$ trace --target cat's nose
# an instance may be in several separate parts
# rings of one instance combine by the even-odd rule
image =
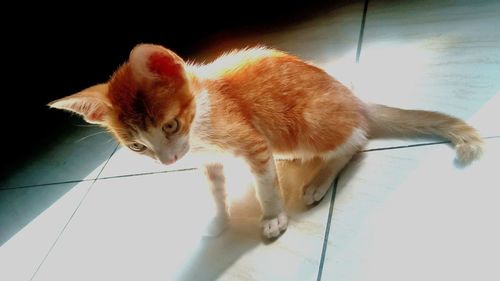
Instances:
[[[161,163],[166,164],[164,165],[169,165],[173,163],[177,160],[177,156],[175,154],[175,156],[167,158],[161,158],[159,159]]]

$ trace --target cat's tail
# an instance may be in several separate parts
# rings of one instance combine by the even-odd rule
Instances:
[[[444,114],[436,112],[420,110],[410,110],[402,109],[376,104],[367,104],[367,108],[370,130],[369,132],[370,138],[387,137],[398,137],[437,136],[449,140],[455,146],[458,161],[463,164],[468,164],[481,156],[483,149],[483,141],[478,132],[473,128],[460,119]]]

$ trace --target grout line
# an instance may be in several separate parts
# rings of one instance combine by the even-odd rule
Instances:
[[[325,232],[321,255],[320,259],[320,263],[318,269],[317,281],[321,281],[326,253],[328,244],[328,240],[330,232],[334,204],[337,188],[340,176],[340,172],[335,179],[333,183],[332,191],[329,208],[326,229],[325,227]],[[358,65],[359,61],[361,52],[364,33],[366,18],[368,7],[368,0],[364,0],[364,5],[362,18],[356,53],[356,62]]]
[[[113,155],[117,150],[119,146],[117,145],[106,161],[99,173],[87,190],[73,212],[68,220],[60,232],[42,260],[34,272],[30,279],[30,281],[35,277],[37,273],[44,263],[52,251],[69,224],[83,202],[84,201],[91,190],[97,179],[102,172],[105,168]]]
[[[168,170],[164,171],[152,172],[147,172],[135,174],[129,174],[112,176],[104,177],[99,177],[95,179],[97,180],[102,180],[118,178],[131,177],[141,176],[148,175],[161,174],[166,173],[179,172],[196,170],[198,168],[181,168],[183,169]]]
[[[47,186],[52,185],[56,185],[72,183],[78,183],[82,182],[99,180],[104,179],[120,178],[127,177],[133,177],[137,176],[150,175],[164,173],[177,172],[188,171],[198,169],[196,168],[183,168],[181,169],[169,170],[154,172],[149,172],[133,174],[115,175],[117,176],[99,177],[79,180],[74,180],[59,182],[55,182],[40,184],[29,185],[13,187],[1,188],[0,191],[5,190],[21,189],[28,188],[33,188]]]
[[[424,143],[412,144],[396,146],[383,147],[370,149],[361,150],[360,152],[367,152],[380,151],[398,149],[411,148],[415,147],[428,146],[442,144],[449,144],[452,142],[448,141],[436,141],[434,142],[428,142]],[[494,136],[482,137],[483,140],[500,138],[500,135],[496,136]]]
[[[367,152],[380,151],[398,149],[411,148],[415,147],[428,146],[442,144],[450,143],[450,141],[440,141],[436,142],[431,142],[415,144],[402,145],[398,146],[393,146],[377,148],[361,150],[360,152]]]
[[[76,183],[95,180],[95,178],[88,178],[90,179],[73,180],[58,182],[52,182],[40,184],[27,185],[21,186],[17,186],[4,188],[0,189],[0,191],[3,190],[21,189],[26,188],[31,188],[47,186],[52,185],[58,185],[63,184]]]
[[[320,262],[318,270],[317,281],[321,280],[328,243],[328,240],[332,222],[334,202],[340,176],[340,172],[339,174],[333,183],[332,192],[329,209],[326,230],[325,228],[325,233],[321,255]],[[435,145],[439,144],[450,143],[450,141],[440,141],[438,142],[434,142],[418,144],[391,147],[370,149],[366,150],[362,150],[361,152],[366,152],[386,150],[407,148],[423,146]],[[500,135],[494,136],[483,137],[483,139],[495,139],[500,138]]]
[[[365,0],[364,3],[364,5],[362,19],[360,30],[356,54],[356,63],[359,63],[359,61],[361,53],[363,39],[365,26],[367,12],[368,8],[368,4],[369,0]]]
[[[328,215],[327,222],[323,244],[321,255],[320,262],[318,270],[317,281],[320,281],[322,276],[324,261],[326,254],[328,239],[330,231],[331,226],[331,222],[333,213],[333,209],[335,198],[337,188],[340,175],[340,173],[339,173],[333,183],[332,182],[333,187],[331,187],[332,191],[331,190],[332,194],[330,199],[330,203]]]
[[[340,176],[341,171],[337,176],[333,183],[332,192],[329,209],[327,221],[322,249],[321,255],[320,262],[318,269],[317,281],[321,281],[324,266],[324,262],[328,245],[328,240],[330,232],[332,222],[334,202],[335,202],[336,193]],[[360,152],[368,152],[375,151],[396,149],[409,148],[413,147],[434,145],[447,143],[451,143],[448,141],[442,141],[438,142],[434,142],[418,144],[391,147],[383,148],[377,148],[373,149],[363,150]],[[495,139],[500,138],[500,134],[496,136],[483,137],[483,139]]]
[[[85,179],[77,180],[72,180],[60,182],[52,182],[48,183],[19,186],[0,188],[0,191],[17,189],[30,188],[41,187],[45,186],[54,185],[92,181],[106,179],[141,176],[146,175],[151,175],[164,173],[179,172],[195,170],[198,168],[185,168],[172,170],[168,170],[155,172],[148,172],[133,174],[116,175],[116,176],[101,177]],[[389,150],[398,149],[410,148],[415,147],[426,146],[451,143],[448,141],[437,141],[435,142],[431,142],[405,145],[384,147],[376,148],[361,150],[360,152],[369,152]],[[500,135],[491,136],[483,137],[484,140],[489,139],[495,139],[500,138]],[[283,160],[277,159],[278,162]]]

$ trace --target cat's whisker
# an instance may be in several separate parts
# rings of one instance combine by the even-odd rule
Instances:
[[[89,138],[100,134],[107,133],[106,131],[103,131],[99,132],[92,134],[89,135],[81,138],[74,142],[77,143],[78,143],[84,140]]]
[[[114,139],[113,138],[109,138],[105,143],[105,144],[109,144],[110,142],[114,142]]]
[[[77,124],[74,126],[79,127],[99,127],[99,125],[93,124]]]

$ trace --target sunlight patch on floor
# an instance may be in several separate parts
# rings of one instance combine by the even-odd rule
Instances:
[[[0,280],[12,280],[8,277],[17,276],[22,273],[27,281],[41,262],[52,246],[75,210],[79,203],[87,192],[91,185],[91,180],[78,183],[46,209],[9,239],[7,242],[0,246],[0,263],[3,267],[0,271]],[[49,189],[54,187],[47,186],[45,187],[38,187]]]

